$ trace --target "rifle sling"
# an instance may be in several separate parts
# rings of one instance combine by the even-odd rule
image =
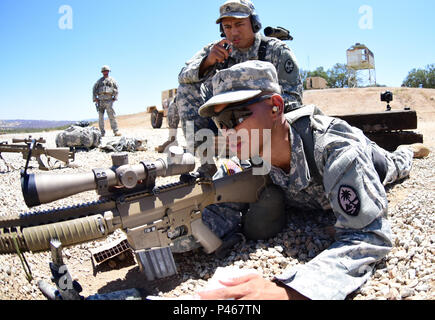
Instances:
[[[313,130],[311,126],[310,116],[307,115],[300,118],[295,121],[291,125],[296,131],[300,136],[303,142],[303,146],[305,155],[309,168],[310,174],[313,178],[315,183],[322,184],[323,182],[322,176],[321,176],[315,161],[314,152],[314,141]]]

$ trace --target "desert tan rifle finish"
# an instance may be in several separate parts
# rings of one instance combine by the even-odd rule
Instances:
[[[49,163],[44,163],[40,156],[45,156],[50,162],[50,158],[54,158],[68,164],[70,160],[74,161],[76,155],[68,148],[46,148],[42,145],[47,142],[42,138],[36,139],[32,139],[31,137],[24,139],[13,139],[12,142],[14,144],[9,144],[6,142],[0,142],[0,158],[2,153],[22,153],[23,159],[27,159],[30,151],[31,151],[31,156],[35,158],[38,162],[40,170],[46,171],[50,169]],[[33,141],[33,149],[31,147]]]

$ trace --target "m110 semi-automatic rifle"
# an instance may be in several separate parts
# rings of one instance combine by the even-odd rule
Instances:
[[[266,176],[253,174],[255,167],[234,175],[215,180],[200,171],[191,174],[195,167],[195,157],[176,148],[177,152],[169,154],[167,159],[159,159],[154,162],[142,162],[136,165],[128,165],[128,154],[119,153],[112,155],[113,167],[106,169],[95,169],[88,173],[64,174],[28,174],[22,171],[21,182],[23,195],[28,208],[68,197],[85,191],[94,190],[101,196],[99,201],[46,211],[25,213],[14,217],[0,217],[0,254],[29,251],[36,252],[50,250],[50,241],[57,238],[63,246],[69,246],[106,237],[117,229],[121,229],[125,232],[128,242],[148,280],[166,277],[177,273],[171,249],[175,242],[194,238],[203,248],[207,254],[213,253],[223,242],[202,222],[201,213],[204,208],[211,204],[234,202],[243,203],[256,203],[268,181]],[[179,182],[161,186],[155,186],[156,177],[180,175]]]
[[[35,157],[39,165],[39,169],[45,171],[49,170],[50,166],[50,158],[54,158],[68,164],[70,160],[74,161],[76,155],[68,148],[46,148],[42,145],[47,142],[42,138],[37,139],[33,139],[31,137],[24,139],[13,139],[12,142],[14,144],[9,144],[6,142],[0,142],[0,159],[3,159],[8,167],[9,167],[5,160],[1,157],[1,153],[22,153],[23,159],[29,159],[31,154],[31,157]],[[41,156],[45,156],[47,160],[45,163],[41,157]]]

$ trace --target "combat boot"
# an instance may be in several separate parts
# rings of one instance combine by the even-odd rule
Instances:
[[[405,145],[399,146],[399,148],[407,147],[408,149],[412,150],[414,154],[413,158],[417,158],[418,159],[427,157],[430,153],[430,150],[424,145],[420,143],[415,143],[417,144]]]

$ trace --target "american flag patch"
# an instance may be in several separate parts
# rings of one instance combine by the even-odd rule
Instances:
[[[242,167],[241,167],[233,161],[231,160],[226,160],[223,164],[224,167],[227,174],[228,175],[233,175],[239,173],[243,171]]]

